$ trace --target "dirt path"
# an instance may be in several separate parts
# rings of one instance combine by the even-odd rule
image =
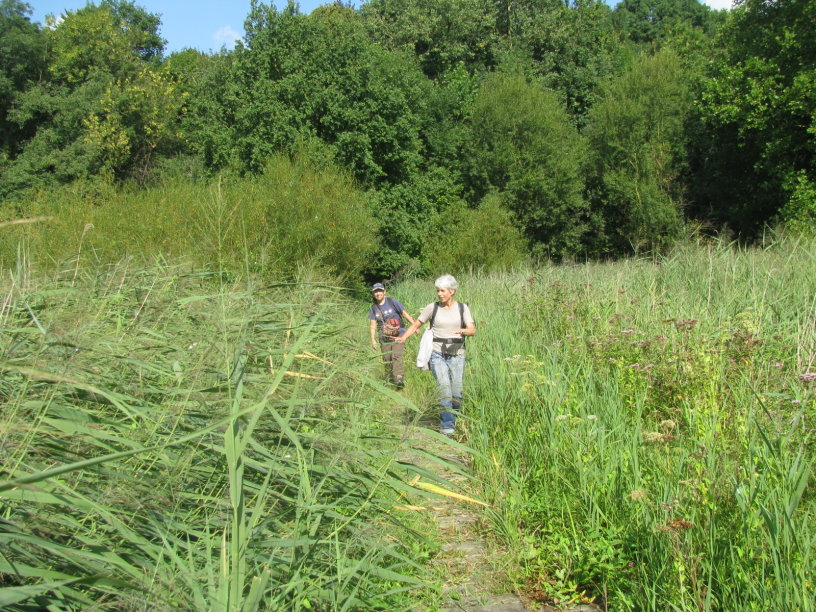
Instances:
[[[441,553],[434,559],[436,573],[444,577],[442,610],[456,612],[522,612],[534,610],[538,612],[601,612],[596,605],[584,605],[557,609],[530,601],[526,604],[518,594],[505,592],[507,584],[500,568],[500,554],[490,548],[481,533],[486,524],[483,515],[484,507],[478,504],[448,496],[440,495],[429,504],[427,497],[422,502],[430,520],[435,522],[442,541]],[[409,447],[401,458],[447,481],[447,488],[464,496],[479,499],[479,493],[470,487],[470,460],[466,450],[450,444],[432,432],[434,425],[430,423],[405,425],[404,434]],[[447,466],[435,461],[427,455],[445,458]],[[428,477],[419,479],[425,483]],[[413,612],[423,612],[418,608]]]
[[[444,599],[441,610],[460,612],[524,612],[528,609],[517,595],[510,593],[500,593],[503,580],[500,572],[490,561],[490,552],[486,543],[479,533],[482,505],[441,495],[433,500],[427,511],[430,520],[435,522],[443,542],[440,554],[432,561],[437,565],[435,573],[446,577],[443,587]],[[445,487],[465,496],[478,498],[478,492],[468,487],[469,459],[466,452],[446,443],[423,425],[408,425],[405,432],[406,437],[413,450],[408,450],[401,459],[412,463],[444,479],[453,485]],[[450,469],[428,458],[422,451],[443,458],[450,464]]]

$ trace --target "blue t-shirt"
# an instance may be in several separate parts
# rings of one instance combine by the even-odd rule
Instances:
[[[405,309],[401,303],[387,296],[383,305],[375,304],[372,305],[368,312],[368,319],[377,321],[378,334],[382,335],[383,322],[390,318],[397,318],[400,322],[400,335],[405,331],[401,314]]]

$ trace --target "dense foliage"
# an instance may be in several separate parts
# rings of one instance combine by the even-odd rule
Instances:
[[[29,6],[19,0],[0,1],[0,215],[8,220],[30,215],[31,194],[81,180],[137,190],[178,178],[249,180],[266,172],[271,159],[307,151],[315,167],[341,168],[355,180],[379,226],[376,253],[362,272],[379,277],[428,271],[435,241],[450,241],[450,227],[428,227],[483,208],[486,196],[526,243],[516,254],[555,259],[608,256],[666,249],[690,226],[730,230],[750,240],[768,225],[783,222],[807,231],[816,225],[816,33],[816,0],[743,0],[730,11],[713,11],[696,0],[624,0],[612,8],[599,0],[442,1],[370,0],[356,10],[343,2],[327,3],[306,16],[293,1],[281,8],[254,0],[246,20],[246,37],[235,49],[207,55],[191,49],[165,56],[160,19],[129,0],[107,0],[68,12],[47,27],[31,22]],[[474,255],[459,266],[492,266],[496,258]],[[492,222],[481,226],[481,241],[492,239]]]
[[[497,565],[510,573],[516,587],[545,609],[582,609],[581,603],[593,603],[601,610],[712,612],[816,609],[816,501],[813,484],[816,401],[816,279],[812,272],[816,240],[775,238],[760,248],[737,248],[723,241],[679,242],[665,255],[654,258],[546,266],[510,273],[460,276],[459,296],[472,307],[480,333],[469,342],[463,419],[482,498],[492,505],[484,517],[501,546]],[[405,304],[423,304],[432,297],[430,281],[418,279],[394,289]],[[423,375],[408,378],[406,389],[413,390]]]
[[[357,305],[344,290],[313,281],[306,270],[291,283],[265,283],[250,273],[239,280],[225,268],[209,270],[160,262],[143,268],[130,259],[98,264],[88,250],[53,275],[41,275],[22,265],[0,287],[4,299],[0,317],[0,608],[7,611],[116,609],[123,610],[409,610],[403,591],[423,585],[420,561],[429,548],[410,513],[394,507],[405,494],[421,501],[421,491],[408,485],[417,470],[410,462],[388,460],[403,443],[398,433],[380,426],[379,410],[388,392],[370,378],[379,365],[355,349],[353,320]],[[30,335],[30,313],[34,312],[40,334]]]

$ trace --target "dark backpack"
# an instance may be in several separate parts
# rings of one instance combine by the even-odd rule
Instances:
[[[442,354],[449,356],[454,355],[458,353],[459,348],[464,348],[465,338],[438,338],[434,336],[433,341],[441,343]],[[461,329],[465,329],[464,310],[465,305],[461,302],[457,302],[459,307],[461,325]],[[435,302],[431,318],[429,320],[431,330],[440,304],[439,302]]]

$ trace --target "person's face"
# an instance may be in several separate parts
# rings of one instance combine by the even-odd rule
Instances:
[[[385,291],[380,289],[377,289],[372,292],[373,299],[378,303],[383,301],[385,293]]]
[[[446,288],[437,288],[436,292],[438,299],[443,305],[447,305],[449,303],[455,292],[456,291]]]

